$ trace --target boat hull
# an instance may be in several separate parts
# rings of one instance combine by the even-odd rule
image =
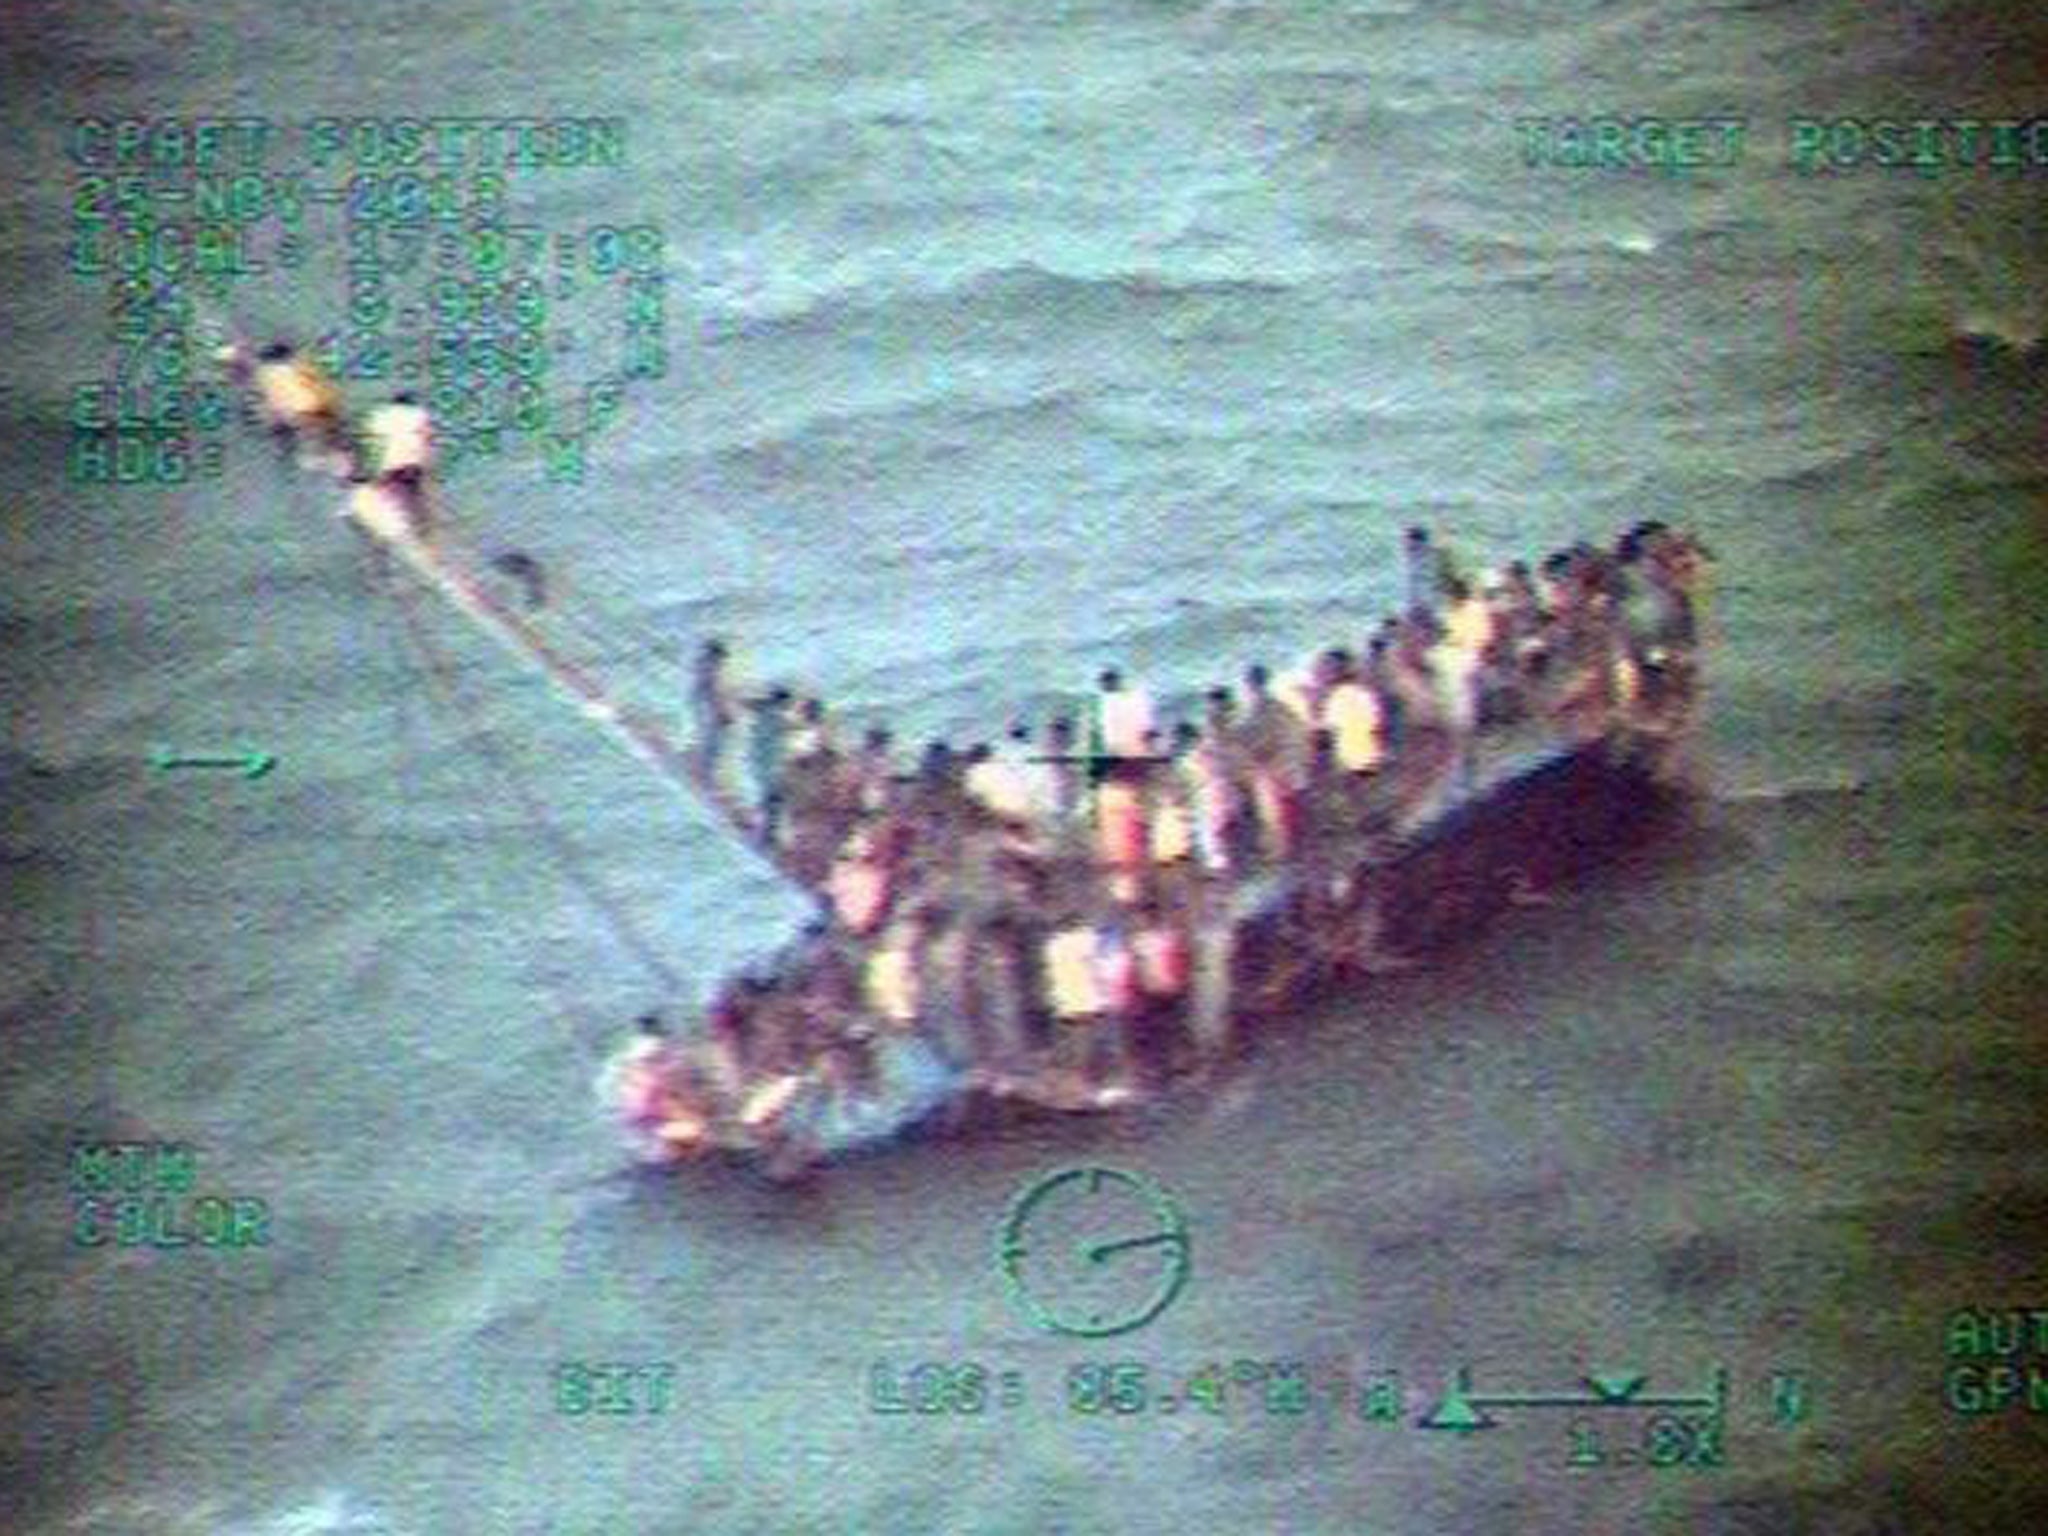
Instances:
[[[1373,971],[1425,962],[1467,942],[1502,913],[1577,879],[1655,834],[1684,799],[1650,756],[1603,741],[1531,755],[1478,790],[1425,820],[1374,858],[1337,873],[1290,869],[1238,895],[1234,910],[1215,919],[1229,935],[1227,1037],[1238,1042],[1267,1036],[1276,1015],[1342,987],[1369,987]],[[911,1036],[883,1041],[881,1090],[852,1107],[816,1091],[770,1132],[728,1143],[726,1151],[783,1175],[892,1144],[917,1130],[1038,1112],[1068,1112],[1104,1108],[1079,1082],[1052,1076],[1000,1090]],[[1150,1022],[1149,1034],[1187,1041],[1189,1020],[1184,1015]],[[788,976],[802,975],[805,951],[788,956]]]

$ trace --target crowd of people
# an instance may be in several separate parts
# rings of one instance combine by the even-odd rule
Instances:
[[[1420,526],[1404,538],[1405,610],[1354,645],[1332,645],[1279,675],[1253,664],[1235,687],[1213,686],[1176,720],[1120,670],[1103,670],[1085,708],[965,746],[937,738],[906,761],[886,727],[846,732],[824,704],[783,687],[742,689],[722,641],[705,643],[690,686],[698,771],[748,808],[747,832],[820,901],[820,916],[787,962],[732,982],[714,999],[701,1037],[685,1043],[649,1027],[627,1061],[629,1115],[677,1154],[705,1141],[762,1139],[808,1091],[855,1101],[876,1089],[879,1053],[891,1042],[914,1042],[976,1087],[1078,1107],[1117,1104],[1229,1047],[1233,892],[1278,869],[1300,871],[1334,902],[1442,798],[1473,789],[1480,750],[1494,740],[1585,742],[1615,732],[1670,733],[1691,699],[1695,591],[1706,551],[1693,539],[1654,521],[1635,524],[1606,549],[1581,542],[1540,562],[1469,573]],[[1402,963],[1371,948],[1364,963]]]
[[[710,1144],[761,1144],[820,1098],[855,1111],[901,1083],[884,1083],[888,1064],[920,1059],[946,1080],[1070,1107],[1106,1107],[1218,1058],[1230,1045],[1236,895],[1283,869],[1303,876],[1310,899],[1354,905],[1369,917],[1353,964],[1396,966],[1369,928],[1371,903],[1353,903],[1354,882],[1446,797],[1474,789],[1480,750],[1489,742],[1674,735],[1693,698],[1696,593],[1706,552],[1690,535],[1640,521],[1604,548],[1585,543],[1479,574],[1416,526],[1401,546],[1404,608],[1354,644],[1334,644],[1277,676],[1257,663],[1171,717],[1139,682],[1102,670],[1085,708],[1036,724],[1013,720],[1000,740],[925,743],[912,762],[887,729],[844,730],[820,699],[736,683],[728,647],[711,639],[695,658],[693,772],[713,801],[819,902],[797,948],[716,995],[702,1030],[676,1039],[651,1017],[607,1078],[612,1099],[663,1156]],[[433,541],[434,432],[427,410],[405,391],[366,412],[357,425],[314,359],[280,341],[253,353],[238,342],[219,355],[282,445],[351,486],[345,515],[384,541]],[[546,572],[522,551],[491,562],[544,607]]]

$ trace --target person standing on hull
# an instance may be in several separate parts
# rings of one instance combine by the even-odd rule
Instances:
[[[1445,587],[1457,574],[1457,565],[1452,553],[1423,525],[1413,525],[1406,530],[1402,549],[1404,610],[1434,609],[1443,596]]]
[[[1108,1107],[1132,1096],[1128,1084],[1114,1080],[1126,1018],[1118,1006],[1131,1003],[1129,955],[1091,905],[1076,904],[1065,907],[1044,939],[1041,951],[1046,1001],[1054,1032],[1052,1085],[1054,1100],[1076,1107]]]
[[[1090,781],[1096,788],[1096,858],[1109,872],[1110,885],[1120,900],[1134,900],[1145,858],[1146,828],[1144,784],[1153,718],[1150,698],[1142,688],[1129,687],[1118,669],[1108,667],[1098,677],[1099,692],[1090,743]]]
[[[972,964],[975,1015],[984,1022],[989,1051],[982,1072],[982,1082],[997,1092],[1004,1092],[1024,1074],[1035,1044],[1032,1029],[1029,959],[1031,931],[1019,914],[1004,913],[991,920],[973,936]]]
[[[1263,664],[1253,663],[1245,673],[1245,702],[1237,734],[1238,757],[1248,776],[1250,795],[1260,831],[1262,855],[1272,863],[1284,862],[1294,848],[1294,792],[1299,780],[1301,751],[1299,723],[1271,691],[1270,673]]]
[[[1526,713],[1525,683],[1531,658],[1541,650],[1542,606],[1529,565],[1517,559],[1507,566],[1495,604],[1502,669],[1512,700],[1512,717],[1519,718]]]
[[[949,1063],[962,1070],[974,1067],[989,1054],[981,1038],[981,1022],[972,1016],[970,992],[971,924],[965,912],[936,903],[928,903],[920,909],[918,929],[921,936],[914,957],[917,973],[915,986],[922,1015],[921,1032],[926,1041]]]
[[[777,835],[783,807],[782,779],[784,758],[791,726],[792,695],[786,687],[776,686],[766,694],[746,701],[752,716],[748,744],[748,764],[758,817],[757,831],[761,841],[772,846]]]
[[[1352,659],[1349,652],[1339,648],[1323,650],[1305,661],[1273,688],[1274,695],[1293,712],[1304,731],[1312,731],[1325,723],[1323,711],[1329,692],[1350,668]]]
[[[715,790],[722,790],[725,767],[725,749],[728,735],[738,715],[728,671],[729,651],[723,640],[714,637],[706,639],[698,650],[692,669],[690,705],[695,727],[695,760],[699,771]]]
[[[861,810],[868,816],[881,815],[894,807],[899,797],[893,757],[893,736],[887,727],[875,726],[866,732],[855,761],[855,773]]]
[[[1233,1046],[1236,927],[1228,901],[1199,902],[1188,920],[1189,957],[1187,1039],[1198,1063],[1207,1068],[1219,1063]]]
[[[1139,1039],[1133,1056],[1159,1083],[1171,1076],[1183,1054],[1184,1032],[1171,1028],[1185,1006],[1191,978],[1191,954],[1186,928],[1187,900],[1177,899],[1166,902],[1148,899],[1140,908],[1130,942],[1136,967]]]
[[[1145,736],[1153,729],[1154,723],[1150,697],[1143,688],[1129,686],[1118,669],[1106,668],[1098,676],[1099,691],[1091,752],[1097,758],[1135,758],[1145,754]]]
[[[1429,663],[1442,694],[1441,716],[1451,735],[1457,785],[1460,792],[1469,792],[1474,782],[1481,666],[1492,639],[1493,619],[1487,603],[1460,577],[1452,577],[1444,589],[1447,603],[1441,640],[1429,653]]]
[[[1185,761],[1193,792],[1194,827],[1201,866],[1210,876],[1222,876],[1242,867],[1253,854],[1257,835],[1248,775],[1239,746],[1239,727],[1234,700],[1228,687],[1216,686],[1207,691],[1203,732]]]
[[[921,909],[919,913],[893,918],[866,956],[862,974],[862,991],[867,1008],[886,1028],[905,1034],[917,1029],[924,1009],[920,986],[925,932]]]
[[[846,838],[826,877],[826,897],[832,916],[846,932],[861,939],[876,933],[888,912],[892,895],[892,866],[881,838],[871,826],[857,826]]]
[[[1366,678],[1362,667],[1353,666],[1333,685],[1324,702],[1323,714],[1326,727],[1332,734],[1338,768],[1362,780],[1377,773],[1385,758],[1386,711],[1379,695]]]
[[[1169,761],[1155,765],[1151,778],[1149,853],[1158,885],[1177,888],[1185,883],[1195,863],[1195,783],[1189,763],[1200,742],[1200,732],[1192,723],[1183,721],[1175,725]]]
[[[797,702],[794,708],[794,722],[787,744],[787,754],[792,759],[810,757],[836,748],[836,741],[826,716],[826,707],[821,699],[808,697]]]
[[[1127,906],[1099,910],[1095,921],[1097,981],[1104,1010],[1103,1027],[1097,1032],[1086,1072],[1097,1106],[1106,1107],[1135,1097],[1136,1039],[1140,1002],[1138,957],[1132,943],[1132,926]]]
[[[1109,890],[1117,900],[1128,903],[1138,898],[1150,852],[1144,795],[1143,763],[1118,761],[1111,764],[1108,773],[1098,787],[1096,797],[1098,847],[1097,860],[1107,879]]]
[[[789,856],[789,868],[800,883],[813,890],[826,879],[858,816],[857,793],[846,764],[830,732],[824,729],[820,709],[807,726],[797,732],[783,771],[782,802],[782,842]]]
[[[1043,736],[1044,750],[1040,757],[1046,774],[1045,783],[1053,808],[1049,840],[1056,858],[1064,860],[1078,856],[1087,841],[1084,811],[1089,777],[1086,764],[1079,760],[1076,730],[1072,719],[1062,716],[1050,721]]]
[[[1023,823],[1029,816],[1029,785],[1014,747],[1016,730],[1023,729],[1028,740],[1028,727],[1014,727],[1009,747],[1000,753],[987,743],[977,743],[969,752],[962,786],[967,796],[992,817],[1005,824]]]
[[[1070,907],[1056,918],[1042,941],[1043,992],[1053,1031],[1051,1061],[1053,1072],[1061,1077],[1078,1077],[1093,1048],[1092,1036],[1101,1026],[1105,1010],[1096,967],[1096,936],[1094,928],[1076,908]]]

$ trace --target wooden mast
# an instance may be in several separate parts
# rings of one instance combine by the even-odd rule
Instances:
[[[546,677],[586,718],[603,729],[680,794],[706,804],[743,836],[744,842],[786,878],[798,879],[781,852],[760,837],[758,820],[734,793],[717,783],[706,761],[678,745],[655,720],[619,701],[595,672],[566,655],[533,622],[502,598],[445,541],[423,531],[396,504],[396,496],[380,490],[374,497],[349,494],[341,511],[344,519],[466,618]],[[229,326],[221,327],[229,340],[215,355],[233,382],[247,384],[252,361],[248,343]],[[366,489],[336,477],[345,492]],[[352,452],[344,468],[355,469]]]

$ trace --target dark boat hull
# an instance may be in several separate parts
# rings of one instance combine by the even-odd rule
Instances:
[[[1239,924],[1232,961],[1233,996],[1244,1000],[1237,1011],[1261,1014],[1308,997],[1341,976],[1428,957],[1466,941],[1505,911],[1584,875],[1650,836],[1673,813],[1681,794],[1645,757],[1599,741],[1543,755],[1414,831],[1386,860],[1362,865],[1345,880],[1341,894],[1315,890],[1310,879],[1289,880]]]
[[[1652,756],[1603,741],[1532,755],[1456,805],[1421,822],[1379,856],[1337,876],[1290,868],[1239,894],[1232,914],[1218,919],[1229,932],[1230,1033],[1237,1041],[1266,1036],[1273,1016],[1340,987],[1369,987],[1374,969],[1419,962],[1465,942],[1507,909],[1581,876],[1651,836],[1683,799]],[[781,1174],[891,1144],[934,1124],[984,1124],[1019,1113],[1102,1109],[1082,1084],[1052,1076],[993,1095],[973,1075],[948,1063],[917,1036],[884,1039],[883,1090],[851,1105],[814,1091],[759,1141],[726,1148]],[[1187,1039],[1187,1019],[1151,1020],[1149,1034]],[[788,956],[786,977],[800,977],[809,962],[802,948]]]

